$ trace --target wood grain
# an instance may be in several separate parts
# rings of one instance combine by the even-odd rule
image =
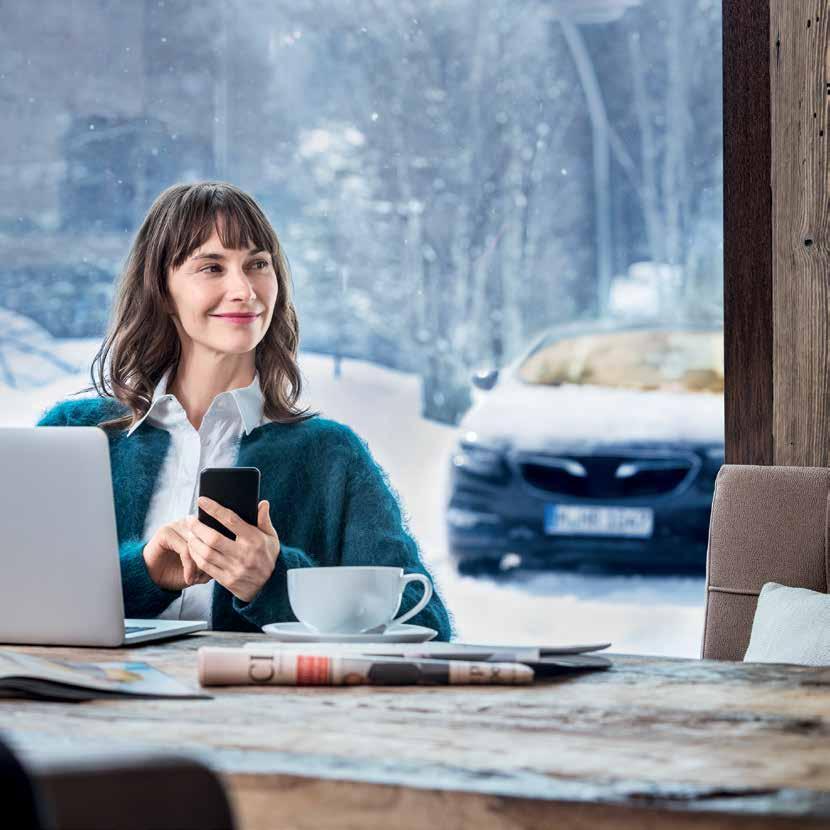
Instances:
[[[773,245],[774,412],[773,417],[774,465],[830,466],[830,326],[828,322],[828,272],[830,245],[828,222],[827,155],[830,69],[827,64],[830,15],[827,0],[770,0],[770,45],[772,241]]]
[[[828,156],[830,100],[830,3],[826,0],[732,0],[723,6],[724,190],[724,326],[726,463],[830,467],[830,292],[827,276],[830,259]]]
[[[33,768],[44,772],[63,759],[105,749],[165,749],[202,758],[223,775],[244,828],[287,827],[460,827],[482,820],[487,827],[547,827],[555,819],[564,827],[724,827],[822,826],[830,824],[830,688],[827,673],[807,668],[615,655],[613,670],[521,687],[216,688],[212,701],[100,701],[76,704],[0,700],[0,730]],[[20,648],[24,652],[87,660],[142,659],[195,686],[197,647],[204,644],[240,645],[259,636],[209,632],[174,642],[128,650]]]

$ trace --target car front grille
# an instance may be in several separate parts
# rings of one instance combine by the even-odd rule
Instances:
[[[693,454],[687,455],[622,455],[526,456],[516,459],[524,481],[536,490],[578,498],[605,499],[631,499],[671,493],[695,472],[699,464]]]

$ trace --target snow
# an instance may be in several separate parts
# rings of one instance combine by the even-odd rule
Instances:
[[[526,383],[505,372],[494,388],[476,398],[473,406],[464,416],[461,425],[464,431],[474,431],[485,444],[489,440],[500,442],[506,432],[518,437],[513,448],[535,451],[545,445],[584,443],[647,441],[657,440],[708,443],[722,442],[724,433],[724,396],[712,393],[650,392],[585,385],[563,384],[557,387]],[[541,413],[549,413],[548,417],[540,417]]]
[[[459,576],[446,553],[443,518],[449,454],[460,430],[420,418],[420,384],[417,377],[360,361],[342,358],[340,378],[335,377],[331,357],[301,352],[300,363],[304,384],[300,404],[349,425],[366,440],[373,455],[389,474],[409,526],[455,622],[460,640],[521,644],[554,644],[610,641],[614,652],[699,657],[703,618],[704,580],[700,577],[601,576],[551,572],[531,573],[512,571],[493,580]],[[98,340],[57,340],[54,344],[64,359],[86,367],[83,372],[25,391],[0,386],[0,426],[32,425],[49,406],[90,384],[88,367],[98,347]],[[589,407],[608,405],[605,395],[582,398],[581,417],[586,418],[586,407],[595,421],[603,416]]]
[[[79,366],[74,361],[68,362],[55,354],[55,341],[46,329],[26,316],[4,308],[0,308],[0,330],[3,334],[0,338],[0,382],[14,388],[22,388],[46,385]]]

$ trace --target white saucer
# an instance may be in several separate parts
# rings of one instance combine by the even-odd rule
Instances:
[[[264,632],[282,642],[339,642],[343,643],[352,642],[358,643],[381,642],[401,643],[406,642],[425,642],[431,640],[437,636],[437,631],[427,627],[409,624],[400,624],[389,627],[383,634],[328,634],[312,631],[303,624],[298,622],[269,623],[261,628]]]

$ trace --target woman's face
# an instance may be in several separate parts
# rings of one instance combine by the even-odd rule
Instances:
[[[240,354],[252,351],[263,338],[270,324],[278,293],[277,277],[268,251],[241,251],[224,248],[215,227],[212,236],[201,246],[194,250],[181,266],[169,272],[168,287],[175,309],[173,318],[184,348],[203,348],[215,354]],[[252,313],[258,316],[244,323],[224,315]]]

